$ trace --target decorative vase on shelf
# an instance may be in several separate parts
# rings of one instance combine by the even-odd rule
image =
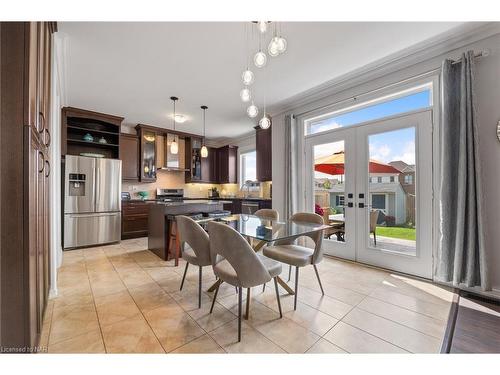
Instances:
[[[88,133],[83,136],[83,140],[87,142],[93,142],[94,140],[93,136],[89,133]]]
[[[103,144],[107,144],[107,140],[103,137],[102,136],[99,140],[99,143]]]

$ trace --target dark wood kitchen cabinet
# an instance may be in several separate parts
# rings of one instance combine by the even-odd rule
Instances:
[[[0,122],[0,163],[1,175],[9,178],[1,178],[1,229],[2,233],[0,247],[0,347],[25,352],[34,351],[39,344],[45,309],[47,304],[49,288],[50,227],[49,212],[51,205],[49,192],[52,166],[50,133],[51,35],[56,29],[56,24],[49,22],[1,22],[0,27]]]
[[[204,182],[202,178],[202,160],[205,160],[201,156],[202,138],[193,136],[185,138],[185,165],[188,170],[185,173],[185,183],[195,183]],[[205,162],[205,168],[207,174],[207,166]]]
[[[139,153],[140,149],[139,138],[137,135],[121,133],[120,136],[120,158],[122,161],[122,180],[127,181],[139,181]]]
[[[217,176],[218,174],[217,182],[222,184],[227,183],[237,183],[238,158],[237,155],[238,148],[239,147],[235,146],[228,145],[217,149]]]
[[[256,127],[256,170],[257,180],[261,182],[266,181],[272,181],[272,126],[267,129],[263,129],[259,127]]]
[[[122,240],[141,237],[148,235],[148,219],[150,206],[147,202],[141,201],[122,201],[122,227],[121,238]]]

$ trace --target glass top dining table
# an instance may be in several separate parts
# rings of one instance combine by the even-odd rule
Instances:
[[[295,238],[330,228],[331,226],[321,224],[288,220],[284,221],[266,219],[254,215],[246,214],[232,214],[234,215],[215,219],[220,222],[224,222],[232,227],[244,237],[248,239],[253,239],[257,241],[248,241],[252,244],[254,251],[259,251],[262,247],[268,243],[280,240]],[[277,275],[276,280],[289,294],[294,294],[294,291],[287,285],[288,284]],[[218,280],[207,290],[210,292],[215,291],[222,281]]]
[[[265,219],[254,215],[244,214],[235,214],[227,217],[220,218],[220,222],[225,222],[239,232],[242,236],[255,239],[264,243],[293,238],[302,236],[330,228],[330,226],[321,224],[288,220],[284,221],[280,221]]]

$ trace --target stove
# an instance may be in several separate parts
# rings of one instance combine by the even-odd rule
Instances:
[[[167,189],[157,188],[156,195],[156,200],[161,201],[167,202],[178,201],[182,201],[184,198],[184,193],[183,189]]]

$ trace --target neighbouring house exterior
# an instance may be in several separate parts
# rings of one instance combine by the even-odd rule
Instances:
[[[415,211],[416,203],[415,199],[416,195],[415,178],[416,177],[415,172],[416,170],[415,165],[410,165],[402,161],[394,161],[387,163],[400,171],[399,177],[399,181],[402,187],[405,192],[406,196],[407,221],[412,221],[410,222],[415,223]]]
[[[379,218],[379,222],[385,221],[385,216],[391,216],[395,218],[395,224],[399,225],[403,224],[407,221],[406,210],[407,195],[404,190],[400,181],[398,173],[370,173],[369,189],[370,197],[370,203],[372,209],[377,209],[383,213]],[[322,207],[332,207],[339,213],[343,212],[343,208],[345,196],[345,184],[338,181],[329,180],[331,184],[329,189],[324,188],[324,182],[328,179],[316,179],[315,184],[315,203]]]

